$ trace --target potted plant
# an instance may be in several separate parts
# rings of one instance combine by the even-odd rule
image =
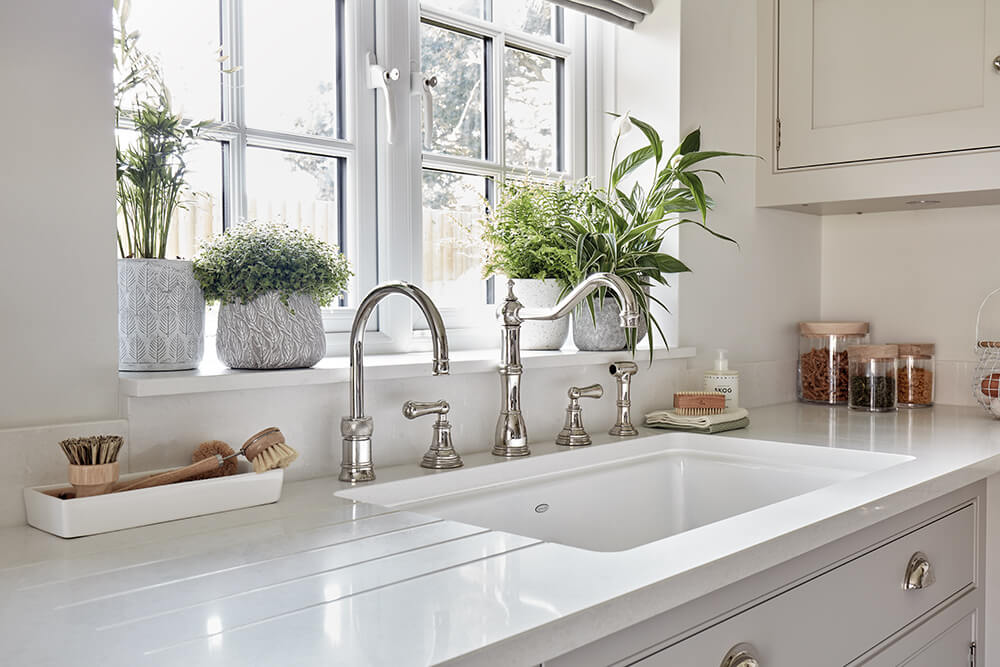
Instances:
[[[655,284],[668,285],[666,275],[691,271],[682,261],[660,250],[664,236],[670,229],[692,223],[715,237],[736,244],[734,240],[707,227],[707,216],[712,204],[699,174],[707,172],[722,176],[717,170],[704,168],[703,161],[725,156],[747,156],[739,153],[700,150],[700,130],[692,131],[669,156],[664,153],[662,139],[651,125],[626,114],[619,117],[607,189],[593,189],[584,215],[566,219],[560,229],[576,249],[577,269],[582,277],[597,272],[612,272],[625,280],[638,298],[643,313],[637,330],[622,329],[618,323],[619,306],[612,294],[599,289],[573,317],[574,343],[582,350],[616,350],[628,347],[634,353],[637,344],[654,326],[666,346],[665,334],[651,311],[650,302],[666,307],[648,291]],[[615,162],[622,137],[634,126],[642,131],[647,143]],[[653,163],[651,184],[646,188],[636,181],[627,189],[623,180],[648,162]],[[650,335],[648,341],[651,359],[654,337]]]
[[[502,274],[515,282],[514,292],[526,307],[549,307],[557,302],[561,294],[575,283],[577,274],[575,248],[558,229],[561,219],[580,215],[589,195],[589,187],[586,183],[538,182],[508,180],[501,185],[496,208],[488,214],[483,224],[482,237],[485,247],[484,276]],[[521,349],[547,350],[561,348],[569,333],[569,319],[564,318],[550,322],[526,322],[521,326]]]
[[[234,369],[271,369],[311,367],[326,354],[326,340],[320,308],[329,304],[342,293],[352,273],[348,260],[332,245],[322,241],[303,231],[276,224],[244,223],[203,244],[194,262],[194,272],[209,302],[221,301],[216,343],[219,359]]]
[[[194,369],[202,359],[205,304],[200,288],[194,278],[191,262],[166,258],[167,239],[175,212],[183,206],[187,191],[184,155],[202,124],[190,124],[174,113],[156,61],[137,49],[138,33],[126,30],[127,2],[122,9],[115,31],[116,97],[116,124],[127,118],[136,138],[124,147],[120,139],[116,148],[117,199],[120,222],[118,231],[119,351],[119,369],[129,371]],[[122,109],[125,96],[137,100],[131,110]]]

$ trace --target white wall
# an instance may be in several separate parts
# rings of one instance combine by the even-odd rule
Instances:
[[[981,301],[991,290],[1000,287],[1000,206],[988,206],[852,215],[825,216],[822,221],[822,318],[871,321],[874,342],[936,342],[938,367],[937,402],[964,404],[974,403],[969,385],[974,365],[975,317]],[[1000,294],[985,308],[983,337],[1000,340]]]
[[[710,361],[714,348],[728,348],[735,367],[776,381],[777,400],[792,400],[797,343],[796,322],[820,316],[820,225],[816,217],[754,207],[754,160],[750,158],[726,158],[715,161],[727,180],[723,183],[705,173],[707,190],[717,202],[708,224],[739,242],[740,248],[718,241],[690,225],[681,232],[681,257],[694,271],[680,279],[680,343],[699,347],[699,359],[694,365],[702,370]],[[725,0],[684,0],[681,5],[680,129],[683,134],[701,126],[703,148],[745,153],[755,153],[755,115],[756,3]],[[656,86],[657,76],[650,72],[648,86]]]
[[[36,2],[0,2],[0,127],[5,128],[0,157],[0,219],[4,241],[0,248],[0,302],[4,318],[0,332],[0,428],[114,417],[117,412],[117,374],[114,164],[110,0],[40,0]]]

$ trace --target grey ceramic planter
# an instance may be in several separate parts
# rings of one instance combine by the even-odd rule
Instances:
[[[326,340],[320,308],[311,296],[301,293],[290,294],[287,307],[276,290],[261,295],[246,304],[236,303],[224,305],[220,308],[216,343],[218,358],[230,368],[267,370],[289,368],[304,368],[314,366],[326,353]]]
[[[586,300],[573,312],[573,340],[578,349],[588,351],[613,351],[625,349],[627,345],[626,329],[620,326],[620,308],[614,297],[608,294],[599,308],[595,297],[595,311],[593,319]],[[645,319],[641,317],[637,329],[638,334],[637,343],[643,339],[648,331]]]
[[[119,307],[118,327],[119,341],[119,369],[126,371],[163,371],[195,369],[203,357],[204,343],[205,302],[201,288],[193,274],[192,261],[153,259],[118,259],[118,285]]]

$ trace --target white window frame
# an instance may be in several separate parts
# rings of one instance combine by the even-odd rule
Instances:
[[[347,349],[349,332],[359,300],[377,284],[377,225],[363,222],[376,220],[375,147],[375,114],[374,97],[365,86],[365,54],[374,49],[374,6],[370,0],[343,0],[344,8],[343,52],[344,60],[343,138],[322,137],[250,127],[246,122],[244,62],[243,0],[220,0],[222,51],[230,57],[226,64],[235,71],[226,73],[222,90],[222,116],[227,120],[209,124],[203,132],[204,138],[224,142],[223,188],[227,209],[225,226],[232,226],[247,219],[246,154],[248,147],[274,149],[345,159],[347,164],[342,213],[345,236],[341,241],[342,251],[350,258],[355,274],[347,295],[347,307],[324,308],[323,317],[328,343],[328,354],[345,354]]]
[[[503,146],[498,143],[493,148],[494,161],[422,152],[422,112],[419,98],[410,94],[408,73],[420,71],[420,27],[422,19],[493,41],[491,59],[492,79],[500,87],[490,101],[490,138],[499,143],[504,135],[503,59],[505,46],[517,47],[546,56],[564,59],[566,95],[562,118],[565,146],[563,171],[517,168],[515,173],[547,178],[580,178],[588,173],[588,135],[593,137],[592,116],[603,113],[601,95],[588,94],[589,89],[602,93],[604,86],[592,70],[601,59],[588,57],[595,41],[592,22],[573,12],[564,13],[564,42],[512,30],[467,15],[421,6],[417,0],[385,0],[377,0],[379,61],[390,67],[399,67],[402,74],[396,86],[390,86],[397,111],[396,141],[392,144],[378,141],[379,191],[380,230],[380,266],[392,267],[392,277],[419,283],[422,272],[422,168],[450,171],[497,179],[506,169]],[[440,308],[448,330],[450,344],[455,350],[496,346],[495,305],[484,304],[480,309]],[[379,326],[389,337],[393,351],[430,349],[430,340],[421,314],[404,303],[397,305],[386,301],[387,320]],[[378,128],[384,137],[384,109],[380,98]],[[496,288],[496,299],[503,298],[500,288]]]

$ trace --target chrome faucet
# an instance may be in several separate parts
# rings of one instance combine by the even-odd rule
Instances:
[[[502,320],[501,359],[499,370],[502,402],[496,429],[492,453],[497,456],[514,457],[529,455],[526,428],[521,410],[520,389],[522,370],[519,335],[521,324],[526,321],[549,321],[558,319],[567,315],[592,292],[602,287],[608,288],[617,295],[621,305],[620,325],[627,328],[637,327],[640,311],[634,293],[622,279],[612,273],[595,273],[586,278],[558,303],[550,308],[525,308],[517,299],[513,291],[514,281],[508,281],[508,294],[498,313],[498,317]]]
[[[350,336],[351,374],[350,415],[341,419],[342,448],[340,481],[355,482],[371,481],[375,479],[372,457],[371,437],[373,430],[373,418],[364,415],[364,386],[363,359],[364,333],[369,317],[381,300],[391,294],[401,294],[413,300],[423,313],[429,325],[433,349],[432,375],[449,374],[448,344],[445,326],[438,310],[428,295],[418,287],[408,283],[394,281],[381,284],[372,289],[360,304],[353,322]]]

